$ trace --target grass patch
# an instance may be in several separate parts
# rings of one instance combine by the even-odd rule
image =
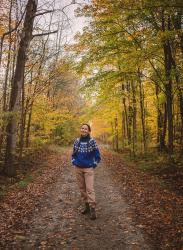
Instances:
[[[0,186],[0,200],[1,200],[6,196],[7,192],[4,186]]]
[[[57,144],[51,144],[47,146],[48,149],[54,152],[58,153],[63,154],[68,147],[69,150],[70,147],[55,145]]]
[[[158,152],[156,148],[149,148],[148,152],[144,154],[140,153],[134,156],[128,152],[124,151],[119,152],[118,154],[123,162],[129,167],[134,167],[139,170],[143,173],[147,172],[146,173],[151,175],[155,178],[157,183],[163,188],[167,188],[174,192],[178,194],[182,194],[183,192],[182,177],[183,179],[183,158],[178,151],[173,155],[173,161],[171,161],[166,153],[162,153]]]
[[[143,171],[143,172],[151,170],[155,167],[154,166],[152,162],[143,161],[139,161],[139,163],[138,164],[140,165],[138,165],[139,169]]]
[[[33,177],[30,175],[28,176],[24,179],[22,180],[18,183],[19,188],[23,189],[27,187],[33,180]]]

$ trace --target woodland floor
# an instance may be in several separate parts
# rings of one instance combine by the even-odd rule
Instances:
[[[73,249],[77,250],[114,249],[126,250],[177,249],[181,249],[181,211],[182,197],[179,195],[161,186],[159,180],[155,177],[149,174],[141,172],[133,167],[126,166],[118,155],[106,150],[102,150],[102,161],[95,170],[95,187],[97,203],[97,220],[91,221],[87,215],[80,214],[81,207],[80,195],[75,181],[74,170],[70,163],[70,158],[71,150],[67,148],[64,149],[57,146],[52,146],[39,152],[28,159],[31,164],[37,167],[31,167],[31,172],[24,180],[13,185],[6,196],[0,203],[0,249]]]

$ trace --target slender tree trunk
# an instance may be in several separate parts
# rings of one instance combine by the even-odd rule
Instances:
[[[32,109],[33,105],[32,104],[29,112],[28,115],[27,129],[26,132],[26,145],[25,145],[27,149],[29,147],[30,143],[30,131],[31,123],[32,113]]]
[[[166,86],[166,92],[167,106],[167,110],[168,126],[168,146],[169,156],[170,154],[170,157],[173,152],[173,121],[172,104],[172,82],[170,81]]]
[[[1,65],[2,57],[3,49],[4,37],[3,35],[0,39],[0,67]]]
[[[20,132],[19,150],[19,157],[21,160],[23,151],[24,143],[24,139],[25,123],[25,114],[24,103],[25,97],[24,84],[24,80],[23,82],[22,89],[22,93],[21,108],[21,117]]]
[[[125,145],[126,133],[126,128],[125,115],[124,111],[122,111],[122,145],[124,149]]]
[[[129,138],[130,152],[131,154],[131,150],[132,136],[132,130],[133,114],[133,109],[131,103],[131,85],[130,81],[128,81],[126,87],[127,87],[128,99],[128,128]]]
[[[179,100],[180,110],[181,124],[181,130],[180,143],[182,147],[183,150],[183,96],[182,91],[180,88],[178,95]]]
[[[182,9],[178,9],[176,12],[175,14],[174,12],[173,18],[173,22],[174,28],[177,32],[178,30],[177,34],[179,38],[179,45],[181,50],[182,56],[183,58],[183,36],[182,32],[178,32],[182,30],[182,25],[183,11]]]
[[[115,140],[114,131],[114,127],[113,122],[111,122],[112,136],[112,148],[114,151],[115,147]]]
[[[119,149],[119,143],[118,128],[118,120],[116,116],[114,120],[114,125],[115,139],[115,149],[118,153]]]
[[[160,142],[162,146],[162,148],[164,148],[167,153],[168,151],[168,150],[165,143],[165,140],[167,132],[167,105],[165,102],[164,107],[164,114],[163,125],[163,129],[162,134],[160,138]]]
[[[125,118],[126,128],[126,132],[128,141],[128,145],[132,144],[131,143],[129,130],[128,115],[126,103],[126,98],[123,98],[124,112]]]
[[[146,151],[146,136],[145,121],[145,117],[144,102],[144,96],[142,83],[141,78],[140,70],[138,68],[139,87],[140,103],[141,119],[142,132],[143,142],[143,149],[145,153]]]
[[[156,95],[157,111],[157,138],[156,140],[159,145],[160,143],[160,136],[162,128],[161,123],[162,125],[161,120],[161,116],[162,118],[161,113],[159,99],[159,87],[156,85],[155,91]]]
[[[14,176],[16,173],[15,165],[14,164],[16,147],[17,135],[17,117],[20,107],[21,93],[25,68],[26,56],[32,36],[33,24],[37,8],[38,1],[36,0],[28,0],[28,2],[26,8],[26,12],[23,29],[20,42],[17,58],[15,73],[12,85],[12,87],[10,99],[9,111],[12,112],[12,116],[11,116],[7,126],[7,140],[6,151],[5,162],[4,173],[9,176]]]
[[[133,106],[133,122],[132,120],[133,124],[133,141],[132,139],[133,147],[133,154],[135,157],[136,152],[135,151],[137,140],[137,120],[136,122],[137,114],[136,99],[136,91],[135,82],[133,81],[131,82],[132,90]]]
[[[166,103],[162,104],[160,104],[159,100],[159,96],[160,90],[158,86],[156,86],[156,90],[157,108],[157,142],[159,145],[158,149],[159,147],[160,152],[165,151],[167,152],[167,148],[165,142],[166,133],[167,127],[167,112]]]
[[[3,89],[3,110],[4,112],[7,111],[7,91],[8,81],[9,75],[10,65],[11,49],[11,43],[12,45],[11,36],[10,38],[8,52],[7,64],[6,68],[5,79]]]
[[[173,57],[171,48],[170,46],[170,51],[169,49],[171,63],[175,73],[175,78],[177,86],[178,92],[179,107],[180,111],[181,127],[181,132],[180,139],[181,137],[180,141],[182,146],[183,140],[183,91],[181,87],[180,74],[178,68],[177,69],[176,59]]]
[[[3,112],[5,113],[7,110],[7,91],[8,81],[9,73],[10,65],[11,49],[11,39],[9,42],[8,56],[7,61],[8,59],[6,68],[5,79],[3,89]],[[5,125],[3,122],[0,135],[0,153],[1,155],[1,150],[4,143],[3,140],[4,142],[5,132]]]
[[[11,51],[12,43],[11,33],[9,33],[9,38],[8,53],[6,69],[5,74],[5,78],[3,86],[3,112],[6,112],[7,110],[7,89],[9,76],[10,66]],[[3,144],[5,134],[4,133],[5,127],[4,122],[2,126],[0,129],[0,154],[1,156],[1,151]],[[11,30],[11,26],[12,20],[11,21],[12,9],[13,5],[12,0],[11,0],[10,4],[9,19],[9,30]],[[1,49],[1,54],[2,52],[2,47]]]

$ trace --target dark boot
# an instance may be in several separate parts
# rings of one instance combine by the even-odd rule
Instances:
[[[85,209],[80,213],[85,214],[91,213],[90,212],[90,210],[89,203],[85,203]]]
[[[95,220],[96,219],[96,215],[95,208],[91,207],[90,210],[90,218],[91,220]]]

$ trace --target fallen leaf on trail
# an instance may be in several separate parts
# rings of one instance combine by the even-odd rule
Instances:
[[[25,236],[19,235],[15,235],[15,240],[25,240],[27,238]]]

